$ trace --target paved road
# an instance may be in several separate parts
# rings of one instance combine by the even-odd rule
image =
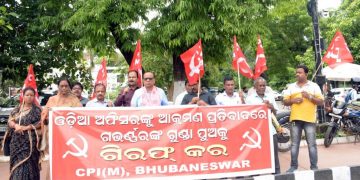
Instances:
[[[360,166],[360,142],[356,143],[336,144],[331,145],[328,149],[321,145],[318,146],[319,165],[318,163],[319,169],[328,168],[342,166]],[[299,159],[299,170],[306,170],[310,169],[310,165],[307,148],[306,146],[300,148]],[[286,152],[284,153],[279,153],[279,155],[281,166],[281,171],[284,172],[289,168],[290,164],[290,152]],[[8,177],[9,166],[7,162],[0,162],[0,175],[1,179],[7,179],[2,177]],[[41,172],[42,179],[44,179],[45,175],[44,171]],[[43,165],[43,170],[49,164],[45,163]],[[4,158],[0,157],[0,161]]]

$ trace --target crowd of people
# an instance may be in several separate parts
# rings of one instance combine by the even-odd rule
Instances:
[[[10,131],[10,135],[12,139],[10,149],[10,179],[40,179],[40,151],[47,151],[47,147],[40,141],[40,133],[44,139],[48,139],[48,132],[47,127],[49,110],[53,107],[105,107],[122,106],[126,107],[159,106],[164,106],[169,105],[166,95],[163,89],[156,87],[156,75],[152,72],[147,72],[143,74],[143,87],[138,87],[137,82],[140,75],[135,71],[128,71],[128,86],[122,89],[114,102],[106,99],[106,87],[102,84],[97,84],[94,86],[95,98],[90,100],[81,96],[83,90],[83,86],[77,82],[72,85],[68,79],[63,78],[58,81],[58,93],[50,98],[46,105],[42,110],[34,104],[35,92],[31,87],[23,89],[24,99],[20,106],[14,109],[9,119],[8,124]],[[305,132],[310,155],[311,169],[317,169],[317,153],[315,133],[316,131],[316,106],[323,103],[323,96],[318,85],[308,80],[307,81],[308,67],[301,65],[296,68],[296,75],[297,81],[290,85],[284,96],[284,104],[291,107],[291,116],[290,116],[292,136],[291,161],[289,172],[295,171],[298,167],[297,161],[302,130],[306,131]],[[274,97],[264,78],[260,77],[254,80],[253,87],[245,94],[242,90],[235,92],[235,83],[232,77],[225,77],[223,83],[224,87],[224,91],[215,97],[210,93],[200,89],[198,83],[192,84],[185,82],[185,90],[176,97],[174,105],[184,105],[191,104],[200,106],[217,105],[266,104],[272,113],[276,114],[278,107]],[[282,133],[282,129],[274,125],[271,129],[274,141],[275,173],[280,174],[280,165],[277,150],[277,133]],[[49,180],[49,167],[47,177]]]

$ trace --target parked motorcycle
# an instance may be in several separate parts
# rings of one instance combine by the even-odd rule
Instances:
[[[276,117],[283,130],[283,133],[279,134],[278,135],[278,151],[282,152],[286,152],[290,150],[291,148],[291,144],[290,131],[291,125],[289,121],[290,117],[290,111],[285,111],[287,112],[282,112],[277,114]]]
[[[329,113],[331,119],[324,136],[324,143],[325,147],[329,147],[337,133],[341,128],[349,134],[358,135],[360,134],[360,102],[356,101],[349,104],[344,103],[346,102],[339,101],[335,101],[332,108],[332,113]]]

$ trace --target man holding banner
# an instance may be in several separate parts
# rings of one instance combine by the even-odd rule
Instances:
[[[107,100],[105,99],[106,89],[105,85],[100,83],[101,84],[96,84],[94,88],[94,93],[95,91],[96,98],[90,101],[86,104],[86,107],[110,107],[114,106],[112,102],[112,101]]]
[[[274,96],[273,97],[271,93],[266,93],[265,88],[266,90],[266,80],[261,77],[260,77],[254,80],[254,87],[256,91],[256,93],[251,94],[247,96],[246,101],[247,104],[260,104],[265,103],[272,112],[272,113],[276,114],[276,112],[278,109]],[[280,165],[278,155],[278,146],[277,148],[278,141],[276,133],[274,126],[271,126],[271,133],[273,136],[274,160],[275,158],[275,174],[280,174]]]
[[[211,93],[203,91],[202,90],[198,88],[198,83],[190,85],[191,87],[191,93],[185,95],[181,103],[183,105],[192,104],[196,104],[200,106],[214,105],[218,105],[217,104],[214,98],[211,94]],[[199,92],[199,97],[198,95]]]
[[[218,106],[219,105],[235,105],[244,104],[244,97],[242,93],[242,92],[239,91],[239,93],[234,92],[235,83],[234,82],[233,78],[229,76],[226,76],[224,79],[224,92],[217,95],[215,99]]]
[[[168,101],[165,92],[160,88],[155,86],[155,76],[153,72],[145,72],[143,76],[144,87],[140,88],[141,89],[136,90],[131,101],[131,105],[132,107],[151,106],[164,106],[168,105]]]

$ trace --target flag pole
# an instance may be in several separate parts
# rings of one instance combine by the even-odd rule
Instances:
[[[320,67],[322,67],[323,63],[323,61],[321,61],[321,62],[317,68],[312,78],[311,77],[311,81],[313,81],[315,77],[316,76],[318,71],[319,71]]]
[[[201,85],[201,77],[199,76],[198,90],[197,95],[198,99],[200,97]]]
[[[239,87],[239,91],[241,88],[241,84],[240,75],[239,70],[240,72],[239,67],[239,61],[237,64],[238,66],[237,67],[238,81]]]

